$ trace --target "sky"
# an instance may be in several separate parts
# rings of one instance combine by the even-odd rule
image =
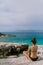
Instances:
[[[10,31],[23,30],[43,30],[43,0],[0,0],[0,32],[5,32],[8,31],[6,32]]]

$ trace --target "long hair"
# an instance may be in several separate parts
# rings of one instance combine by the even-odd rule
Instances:
[[[36,38],[34,38],[30,41],[35,45],[36,43]]]

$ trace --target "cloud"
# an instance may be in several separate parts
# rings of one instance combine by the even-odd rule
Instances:
[[[22,29],[25,30],[29,29],[27,30],[31,29],[40,29],[41,30],[42,29],[43,31],[42,26],[43,28],[43,4],[42,0],[0,0],[0,31],[9,31],[18,30],[20,29],[21,31]],[[37,27],[38,27],[39,28],[37,28]],[[3,30],[3,29],[4,29],[5,30]]]

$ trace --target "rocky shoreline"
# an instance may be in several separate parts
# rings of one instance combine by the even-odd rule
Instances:
[[[2,43],[1,41],[0,46],[0,56],[3,55],[4,56],[17,55],[23,52],[23,51],[28,49],[28,45],[27,44],[23,44],[11,43]]]
[[[43,46],[40,45],[40,46],[38,46],[38,48],[39,50],[38,51],[40,51],[40,54],[38,54],[39,58],[36,62],[30,61],[30,60],[27,60],[25,56],[23,56],[23,54],[20,54],[21,53],[25,50],[27,50],[28,49],[28,45],[27,44],[19,44],[20,43],[16,44],[16,43],[5,43],[5,42],[0,42],[0,49],[2,49],[2,47],[5,47],[3,48],[4,51],[4,48],[7,49],[7,48],[12,47],[14,49],[16,47],[16,49],[18,49],[17,51],[19,50],[20,51],[13,55],[9,55],[7,58],[0,58],[0,65],[43,65],[43,53],[41,54],[41,52],[43,50]],[[20,55],[19,55],[19,57],[16,56],[17,53],[19,53]],[[22,48],[22,52],[20,52],[21,49]],[[11,50],[11,49],[10,50]],[[40,51],[41,50],[41,51]],[[8,51],[7,51],[8,52]],[[9,51],[10,52],[10,51]],[[6,54],[6,53],[5,54]]]

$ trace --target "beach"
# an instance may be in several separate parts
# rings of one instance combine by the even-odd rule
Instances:
[[[0,65],[43,65],[43,0],[0,0]],[[27,51],[28,50],[28,52],[24,52]],[[27,59],[30,58],[30,60]],[[37,49],[38,47],[38,51]],[[36,45],[38,46],[35,46]]]
[[[27,60],[25,56],[22,55],[22,54],[18,57],[15,55],[10,56],[7,58],[5,58],[1,59],[0,57],[0,65],[43,65],[43,45],[38,45],[38,52],[39,52],[38,56],[39,56],[38,60],[34,62],[34,61]],[[2,42],[0,42],[0,46],[3,45],[8,45],[8,43]],[[10,42],[9,45],[11,44]],[[15,42],[15,44],[16,44],[16,43]]]

